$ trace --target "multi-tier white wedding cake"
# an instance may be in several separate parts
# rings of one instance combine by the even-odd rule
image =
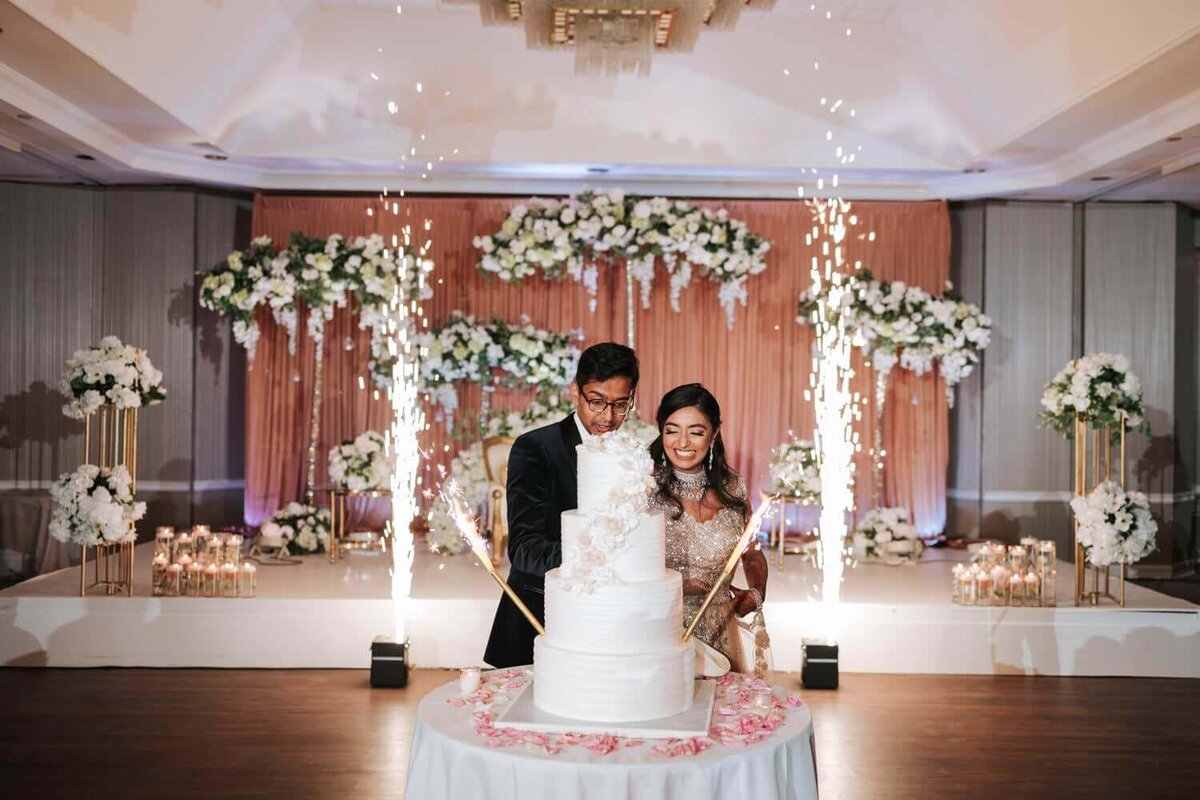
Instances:
[[[648,495],[653,489],[652,462],[644,446],[630,435],[617,432],[578,445],[578,509],[562,514],[562,566],[547,573],[545,581],[545,635],[534,640],[534,704],[546,712],[571,719],[613,722],[651,720],[680,714],[693,704],[694,658],[692,645],[682,643],[682,590],[680,573],[665,568],[663,515],[646,513]]]

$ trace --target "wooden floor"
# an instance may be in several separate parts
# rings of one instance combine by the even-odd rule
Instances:
[[[454,676],[444,671],[417,670],[406,690],[371,690],[362,671],[88,670],[2,669],[0,677],[0,798],[133,798],[216,797],[351,798],[402,797],[415,707],[423,694]],[[824,800],[880,798],[1195,798],[1200,770],[1200,680],[866,675],[846,675],[838,692],[802,692],[814,715],[821,792]],[[794,687],[796,677],[780,675],[779,683]]]

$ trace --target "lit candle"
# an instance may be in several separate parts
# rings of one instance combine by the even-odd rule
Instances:
[[[201,596],[202,590],[202,580],[203,568],[201,564],[194,561],[187,566],[187,576],[186,595],[190,597],[197,597]]]
[[[163,587],[168,561],[165,555],[161,554],[156,554],[152,561],[152,596],[161,596],[163,592]]]
[[[193,538],[184,530],[175,540],[175,557],[177,558],[183,554],[192,554]]]
[[[471,694],[478,690],[481,684],[481,670],[477,667],[466,667],[461,670],[460,679],[460,694],[466,696]]]
[[[1036,573],[1031,569],[1025,576],[1025,589],[1027,601],[1032,605],[1037,605],[1039,602],[1039,579]]]
[[[991,574],[985,569],[981,568],[978,572],[976,579],[976,600],[978,604],[985,605],[990,603],[992,588],[992,581]]]
[[[182,567],[177,563],[169,565],[166,569],[165,577],[163,582],[162,593],[165,596],[178,596],[179,591],[180,577],[182,573]]]
[[[1020,605],[1023,600],[1025,592],[1025,586],[1021,575],[1017,573],[1013,573],[1010,578],[1010,601],[1012,605]]]
[[[192,525],[192,531],[193,535],[207,535],[211,533],[210,526],[206,525]]]
[[[205,567],[201,594],[206,597],[214,597],[219,595],[219,569],[216,564],[210,563]]]
[[[224,597],[237,597],[238,593],[238,583],[239,571],[237,565],[230,563],[224,563],[221,568],[221,595]]]
[[[239,587],[239,596],[244,597],[254,597],[256,590],[256,577],[257,567],[252,562],[247,562],[242,565],[240,582]]]
[[[774,697],[770,689],[757,689],[753,695],[752,702],[754,708],[766,712],[773,710],[774,706]]]
[[[174,535],[173,530],[169,527],[161,527],[156,530],[155,545],[155,554],[164,556],[169,563],[173,556],[173,545]]]

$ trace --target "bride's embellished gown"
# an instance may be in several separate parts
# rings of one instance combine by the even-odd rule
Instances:
[[[716,581],[744,529],[745,521],[739,510],[723,508],[711,519],[700,523],[685,510],[675,519],[676,508],[654,494],[651,501],[651,512],[662,512],[666,521],[666,566],[681,573],[684,581],[694,580],[708,588]],[[743,671],[744,662],[736,629],[737,621],[733,613],[732,595],[726,590],[719,594],[707,610],[696,628],[694,635],[727,657],[735,671]],[[705,598],[705,594],[684,594],[683,598],[684,626],[690,625]],[[735,492],[739,498],[746,498],[746,485],[740,477]]]

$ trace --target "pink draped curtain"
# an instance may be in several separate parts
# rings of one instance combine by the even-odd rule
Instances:
[[[793,433],[811,439],[813,406],[803,398],[811,366],[812,331],[796,322],[796,298],[807,285],[812,248],[804,243],[812,223],[807,207],[798,202],[735,200],[717,203],[772,242],[767,271],[748,280],[749,305],[739,309],[733,330],[727,328],[714,285],[699,281],[683,293],[681,314],[671,311],[666,279],[656,282],[649,309],[636,308],[636,344],[642,366],[638,416],[651,421],[661,394],[680,383],[701,381],[718,396],[724,417],[723,435],[733,463],[755,491],[764,481],[770,450]],[[586,343],[626,339],[624,277],[615,270],[601,274],[597,310],[589,312],[587,291],[575,283],[529,279],[519,285],[506,285],[476,271],[472,237],[495,231],[518,198],[380,198],[260,195],[255,199],[254,235],[269,235],[282,243],[293,230],[316,236],[380,233],[389,241],[408,225],[414,242],[430,241],[435,295],[423,310],[434,328],[454,311],[515,321],[525,315],[536,326],[559,331],[582,328]],[[313,376],[312,346],[303,334],[295,357],[288,355],[285,332],[264,317],[257,358],[248,375],[246,517],[254,525],[303,492]],[[934,534],[944,527],[949,414],[940,377],[918,377],[896,369],[885,408],[885,503],[909,507],[921,532]],[[874,241],[849,237],[848,258],[861,261],[878,275],[940,293],[949,273],[950,229],[945,203],[861,202],[854,205],[859,233],[875,232]],[[385,430],[390,416],[385,397],[376,395],[367,376],[368,343],[349,312],[339,312],[327,329],[317,484],[325,483],[328,448],[369,428]],[[869,509],[873,478],[866,455],[873,415],[873,374],[862,361],[855,379],[864,401],[857,492],[859,514]],[[422,441],[430,455],[422,480],[433,485],[460,445],[450,441],[445,424],[429,409],[430,429]],[[528,394],[500,389],[492,398],[493,409],[517,408]],[[480,406],[477,387],[461,386],[462,410]]]

